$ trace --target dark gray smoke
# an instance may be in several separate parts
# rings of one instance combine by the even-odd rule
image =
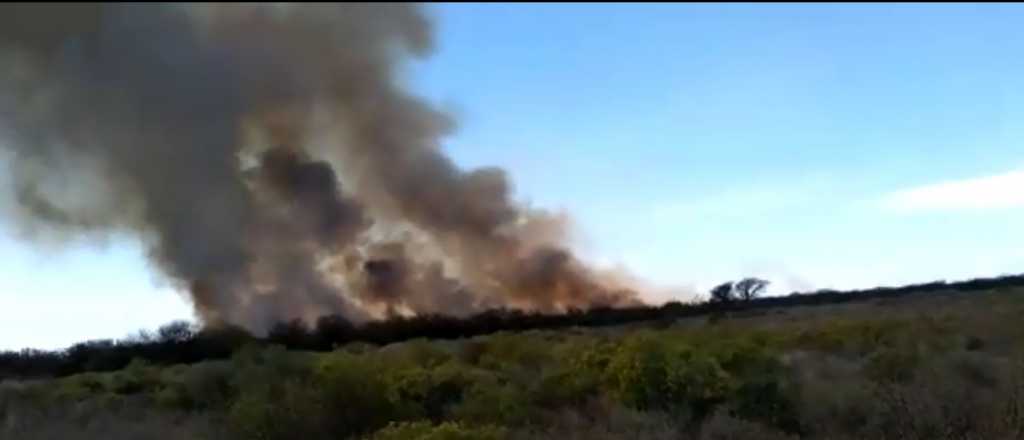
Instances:
[[[430,23],[416,6],[405,5],[307,5],[5,4],[0,7],[0,145],[14,153],[11,168],[20,224],[65,233],[84,234],[126,230],[140,234],[159,269],[188,290],[198,316],[205,321],[239,323],[258,331],[275,321],[340,313],[357,321],[392,313],[470,313],[495,305],[550,310],[598,304],[619,305],[636,299],[613,280],[586,267],[564,248],[566,222],[560,217],[522,207],[511,199],[509,182],[501,169],[460,170],[440,149],[440,140],[455,128],[452,119],[400,88],[395,74],[405,59],[429,55],[433,44]]]

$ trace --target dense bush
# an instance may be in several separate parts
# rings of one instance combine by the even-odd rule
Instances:
[[[152,334],[144,332],[119,340],[86,341],[57,352],[30,350],[0,352],[0,378],[32,378],[62,376],[91,371],[114,371],[125,367],[136,358],[158,365],[170,365],[228,358],[241,347],[253,343],[284,346],[290,349],[329,351],[353,342],[384,344],[419,338],[432,339],[456,339],[507,331],[609,326],[641,321],[650,322],[656,327],[669,325],[673,320],[709,314],[716,320],[730,312],[747,312],[767,308],[847,303],[853,301],[892,299],[916,293],[964,292],[1007,289],[1024,286],[1024,274],[952,283],[938,282],[894,288],[881,288],[846,292],[826,291],[777,297],[757,297],[762,280],[752,279],[740,280],[740,291],[734,292],[736,285],[728,283],[722,285],[722,298],[706,303],[669,302],[661,306],[638,306],[619,308],[597,307],[587,310],[568,310],[564,313],[548,314],[501,309],[488,311],[462,319],[437,315],[398,317],[385,321],[375,321],[356,327],[340,316],[324,316],[311,327],[298,320],[275,325],[265,337],[255,338],[239,328],[228,326],[199,329],[186,322],[173,322],[162,327]],[[894,333],[885,329],[866,329],[860,340],[849,340],[829,332],[843,332],[851,329],[839,328],[821,330],[827,334],[809,336],[820,344],[834,344],[840,340],[860,350],[877,342],[877,338]],[[949,330],[942,322],[931,320],[936,331]],[[977,347],[979,338],[970,343]],[[833,349],[827,345],[818,348]]]
[[[499,440],[507,438],[507,434],[505,429],[493,426],[470,426],[456,422],[447,422],[437,425],[432,425],[427,422],[407,422],[405,423],[394,423],[375,433],[366,440]]]
[[[218,359],[167,366],[136,357],[115,371],[78,373],[58,379],[0,383],[0,438],[161,438],[165,431],[186,438],[256,440],[429,439],[761,439],[945,439],[1024,438],[1024,346],[1013,342],[1024,301],[996,292],[958,298],[920,299],[909,306],[846,305],[829,309],[785,309],[755,314],[727,313],[715,325],[698,318],[654,326],[641,325],[599,329],[528,330],[453,340],[420,338],[379,346],[356,341],[323,353],[314,341],[308,350],[293,350],[284,345],[296,333],[277,331],[278,345],[238,337],[239,345]],[[176,326],[149,338],[175,344],[199,340],[187,327]],[[333,321],[336,333],[356,331]],[[146,422],[161,432],[144,435]],[[971,337],[987,343],[967,344]]]

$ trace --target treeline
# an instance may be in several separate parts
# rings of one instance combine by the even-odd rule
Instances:
[[[78,373],[120,370],[136,358],[158,365],[189,363],[230,357],[237,349],[249,344],[279,345],[298,350],[327,351],[348,343],[359,342],[381,345],[415,338],[454,339],[507,331],[619,325],[633,322],[666,320],[754,309],[828,304],[897,297],[909,294],[945,291],[977,291],[1024,286],[1024,274],[947,283],[943,281],[899,287],[887,287],[850,291],[823,290],[811,293],[793,293],[788,296],[756,297],[740,289],[736,295],[725,293],[737,291],[730,282],[716,288],[710,300],[690,303],[669,302],[660,306],[641,306],[621,308],[599,307],[556,314],[547,314],[504,309],[491,310],[466,318],[432,315],[394,318],[356,326],[339,316],[323,317],[311,328],[300,321],[278,324],[265,337],[257,338],[238,327],[197,328],[186,322],[171,323],[152,333],[144,331],[126,338],[86,341],[58,351],[27,350],[0,352],[0,380],[8,378],[26,379],[65,376]]]

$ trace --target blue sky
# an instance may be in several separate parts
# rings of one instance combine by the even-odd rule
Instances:
[[[591,260],[624,264],[635,273],[665,285],[704,290],[718,282],[747,275],[769,278],[776,293],[823,288],[850,288],[1024,272],[1024,56],[1024,7],[1017,5],[430,5],[437,22],[439,51],[428,60],[408,66],[404,76],[411,89],[456,114],[462,125],[445,147],[463,166],[498,165],[506,168],[514,180],[517,197],[532,205],[570,211],[579,225],[579,248]],[[8,228],[0,230],[0,348],[30,346],[59,347],[85,338],[118,336],[189,314],[188,306],[148,268],[137,244],[129,237],[76,245],[58,252],[33,249],[18,242]]]

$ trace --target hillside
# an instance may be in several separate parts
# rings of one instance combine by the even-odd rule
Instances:
[[[771,305],[724,308],[711,313],[602,326],[508,331],[456,339],[415,339],[380,345],[354,341],[326,351],[288,350],[281,345],[251,343],[223,358],[176,365],[155,365],[138,359],[119,371],[82,373],[60,378],[4,382],[0,391],[0,438],[37,439],[591,439],[754,439],[821,438],[922,439],[1023,438],[1024,418],[1024,327],[1018,324],[1024,310],[1024,288],[1007,283],[983,290],[933,289],[926,294],[868,295],[853,301],[809,307]]]

